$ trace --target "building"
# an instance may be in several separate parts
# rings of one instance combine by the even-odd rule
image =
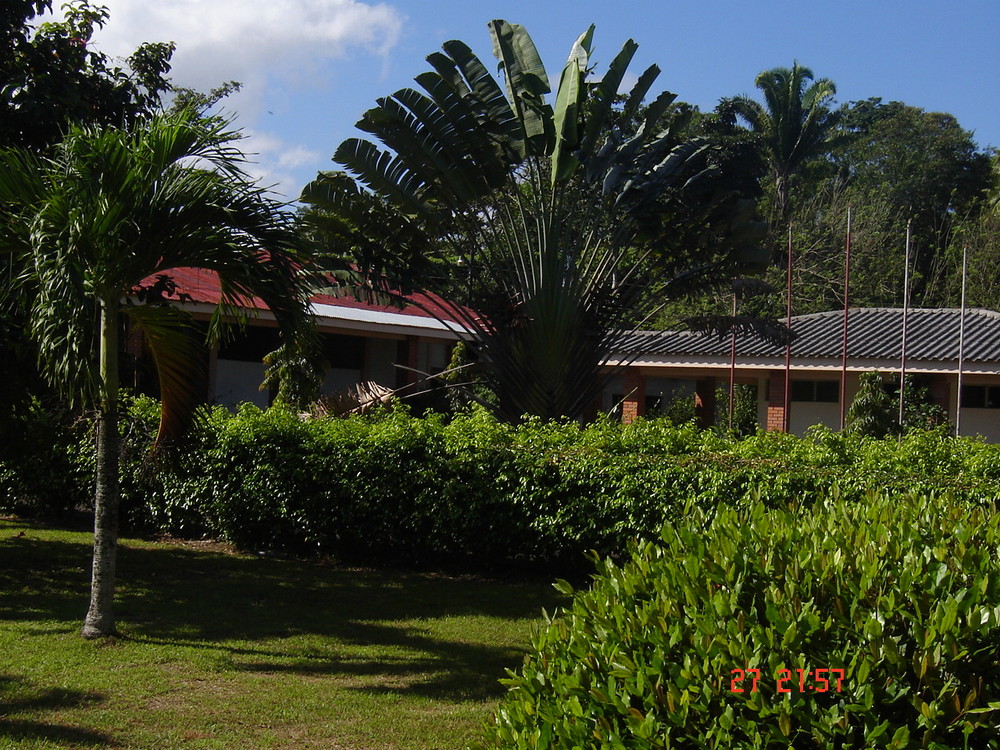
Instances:
[[[625,365],[604,391],[600,408],[606,412],[620,408],[623,421],[654,414],[675,399],[694,399],[699,423],[709,427],[714,419],[717,388],[728,387],[731,375],[736,384],[752,386],[756,392],[758,424],[769,430],[786,430],[800,435],[817,423],[840,429],[842,416],[858,391],[859,376],[866,372],[899,373],[902,365],[904,310],[892,308],[853,308],[848,315],[846,377],[842,387],[844,326],[843,310],[793,317],[794,338],[788,369],[790,384],[787,417],[785,348],[745,335],[732,338],[691,332],[636,331],[624,339],[613,366]],[[432,373],[445,369],[462,327],[433,294],[413,294],[404,308],[368,304],[347,296],[315,295],[312,303],[325,356],[330,365],[321,391],[328,394],[364,380],[393,389],[417,381],[419,372]],[[912,309],[907,312],[905,373],[916,377],[954,425],[959,415],[961,435],[980,435],[993,442],[1000,442],[1000,313],[983,309],[966,310],[961,364],[958,357],[962,311],[955,309]],[[278,347],[277,325],[272,314],[261,307],[250,311],[247,334],[213,349],[209,355],[208,401],[229,406],[248,401],[265,407],[273,396],[258,389],[264,377],[263,356]],[[221,290],[213,271],[177,268],[170,273],[186,308],[198,319],[207,320],[221,300]]]
[[[323,352],[330,366],[326,371],[322,392],[329,393],[363,381],[374,381],[387,388],[398,388],[419,378],[418,372],[435,372],[446,369],[460,326],[449,319],[446,311],[431,294],[414,294],[407,298],[411,302],[404,308],[367,304],[353,298],[319,294],[312,301]],[[253,301],[259,307],[248,310],[247,332],[209,351],[207,401],[232,407],[245,401],[266,407],[274,395],[258,389],[264,378],[263,356],[279,347],[277,322],[261,301]],[[182,299],[182,306],[198,320],[207,321],[221,300],[221,291],[216,274],[209,270],[182,268],[169,272],[176,286],[175,296]]]
[[[759,424],[770,430],[785,430],[785,349],[745,335],[737,337],[734,359],[731,338],[687,332],[636,332],[623,343],[619,361],[632,362],[606,392],[604,408],[622,399],[624,420],[648,413],[669,398],[686,394],[696,398],[700,422],[710,424],[717,386],[728,387],[731,369],[737,383],[756,387]],[[823,424],[839,430],[843,405],[849,406],[858,388],[858,376],[866,372],[899,373],[902,363],[904,310],[884,308],[858,308],[849,310],[845,403],[841,404],[842,355],[844,335],[844,311],[828,312],[794,317],[791,324],[796,337],[791,347],[788,428],[799,435],[812,425]],[[982,309],[966,310],[959,395],[959,347],[961,311],[956,309],[910,309],[906,317],[906,372],[920,379],[934,401],[943,407],[953,425],[961,408],[960,426],[962,435],[981,435],[992,442],[1000,442],[1000,313]]]

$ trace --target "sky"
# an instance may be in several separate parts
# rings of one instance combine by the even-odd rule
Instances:
[[[352,126],[377,98],[414,84],[413,77],[429,68],[424,58],[450,39],[462,39],[495,71],[486,23],[497,17],[526,26],[555,85],[573,41],[592,23],[596,25],[594,61],[600,74],[629,37],[640,45],[629,71],[636,76],[654,62],[663,70],[652,93],[665,89],[708,111],[723,97],[756,92],[753,82],[760,71],[797,62],[837,84],[837,104],[876,97],[955,115],[983,147],[1000,145],[1000,0],[735,0],[595,2],[588,0],[389,0],[385,2],[354,0],[99,0],[110,10],[110,22],[94,36],[97,49],[114,56],[125,56],[143,41],[174,41],[173,80],[177,85],[206,91],[229,79],[242,82],[243,89],[220,106],[244,132],[250,172],[285,200],[293,201],[318,171],[338,168],[330,159],[340,141],[360,134]]]

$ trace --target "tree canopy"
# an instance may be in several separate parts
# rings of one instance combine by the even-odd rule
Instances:
[[[122,67],[92,46],[94,30],[104,26],[109,17],[107,8],[82,0],[67,3],[63,7],[65,21],[46,21],[36,26],[31,23],[52,5],[51,0],[9,0],[0,14],[0,145],[18,145],[37,149],[53,144],[67,131],[69,123],[97,123],[114,126],[126,125],[157,110],[163,93],[170,89],[168,75],[174,46],[170,43],[145,43],[133,52]]]
[[[761,72],[754,82],[764,98],[763,104],[747,96],[739,96],[720,102],[719,112],[726,118],[737,117],[745,122],[769,167],[774,191],[774,219],[781,222],[787,219],[792,179],[808,160],[829,152],[833,145],[831,137],[839,115],[829,107],[836,92],[835,84],[827,78],[815,79],[813,72],[796,61],[791,68],[779,67]]]

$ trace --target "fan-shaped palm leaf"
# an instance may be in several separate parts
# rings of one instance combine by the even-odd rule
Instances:
[[[642,104],[659,71],[654,65],[641,74],[620,112],[615,100],[637,46],[627,41],[599,83],[589,82],[593,27],[577,37],[563,71],[553,105],[548,102],[549,78],[524,27],[495,20],[488,24],[505,85],[498,84],[464,43],[450,42],[428,59],[434,70],[416,77],[427,97],[408,90],[382,100],[358,123],[388,149],[371,148],[360,159],[357,141],[347,141],[334,155],[353,175],[323,173],[301,196],[315,207],[308,219],[328,243],[353,248],[358,271],[376,286],[410,277],[414,283],[443,293],[448,320],[457,321],[499,383],[500,411],[511,420],[528,413],[545,416],[578,416],[590,406],[612,370],[612,355],[624,332],[660,308],[668,294],[728,282],[737,266],[760,257],[747,251],[761,229],[714,161],[718,151],[707,141],[684,137],[685,117],[670,112],[676,97],[664,91],[647,106]],[[449,258],[462,272],[443,281],[433,273],[433,258]],[[435,211],[412,210],[416,191]]]

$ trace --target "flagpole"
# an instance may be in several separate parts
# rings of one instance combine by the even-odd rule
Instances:
[[[904,424],[905,386],[906,364],[907,329],[909,306],[909,282],[911,239],[911,220],[908,220],[906,234],[906,243],[904,261],[904,289],[902,325],[899,395],[899,426],[901,431]]]
[[[848,206],[847,219],[847,227],[845,249],[844,303],[842,357],[840,392],[840,430],[845,429],[846,413],[846,387],[848,363],[849,306],[850,302],[849,292],[851,247],[852,211]]]
[[[790,431],[790,388],[791,354],[792,300],[791,294],[792,288],[792,232],[791,223],[788,225],[787,271],[786,298],[786,323],[789,337],[786,343],[785,356],[785,383],[783,407],[783,425],[785,433]]]
[[[961,396],[963,384],[964,354],[965,321],[966,315],[967,259],[967,245],[963,249],[960,320],[959,335],[958,364],[955,421],[955,433],[956,437],[960,435],[961,425]]]
[[[731,433],[733,429],[734,415],[736,346],[737,336],[736,330],[737,298],[737,294],[734,288],[732,304],[732,315],[733,319],[731,333],[730,364],[729,391],[728,427]]]

